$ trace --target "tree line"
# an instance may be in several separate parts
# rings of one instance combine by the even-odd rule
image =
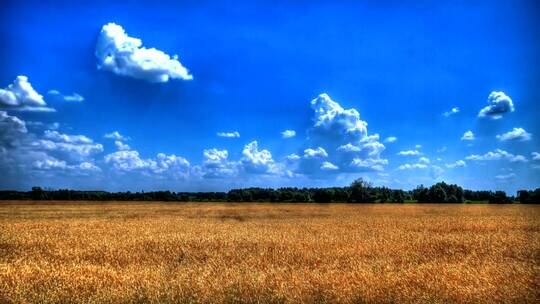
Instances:
[[[540,203],[540,188],[532,191],[524,190],[517,191],[517,196],[509,196],[503,191],[480,191],[466,190],[457,185],[440,182],[428,187],[421,185],[412,190],[390,189],[386,187],[376,187],[361,179],[356,179],[350,186],[342,187],[314,188],[305,188],[287,187],[275,189],[269,188],[255,188],[233,189],[227,192],[173,192],[169,191],[135,192],[80,191],[67,189],[53,190],[47,190],[40,187],[33,187],[31,191],[0,191],[0,200],[72,200],[105,201],[167,201],[190,202],[287,202],[310,203],[328,203],[335,202],[358,203],[455,203],[482,202],[495,204],[521,202],[519,203],[535,204]]]

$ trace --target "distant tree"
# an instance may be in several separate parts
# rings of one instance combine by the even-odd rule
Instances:
[[[315,190],[313,197],[314,201],[318,203],[329,203],[332,201],[333,195],[333,190],[328,188],[323,188]]]
[[[489,199],[489,203],[492,204],[498,204],[511,203],[511,200],[509,199],[504,191],[496,191]]]
[[[445,190],[446,184],[442,183],[438,183],[432,186],[431,186],[428,193],[429,197],[428,201],[434,203],[443,203],[447,202],[447,196]]]
[[[40,200],[44,199],[44,192],[41,187],[40,187],[34,186],[36,187],[32,187],[32,194],[31,196],[33,200]]]
[[[369,182],[365,181],[361,178],[359,178],[352,182],[350,186],[350,202],[357,203],[370,203],[375,201],[376,197],[372,193],[372,187]]]

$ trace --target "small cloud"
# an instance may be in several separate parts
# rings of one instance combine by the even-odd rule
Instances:
[[[527,141],[531,140],[532,136],[533,135],[527,132],[522,128],[513,128],[513,130],[503,134],[499,135],[495,137],[501,141]]]
[[[532,156],[532,160],[536,160],[534,161],[540,160],[540,153],[536,152],[532,152],[531,154]]]
[[[291,161],[295,161],[300,159],[301,157],[298,155],[293,153],[293,154],[288,155],[286,158]]]
[[[470,131],[466,131],[461,138],[462,141],[471,141],[475,140],[475,137],[472,131],[468,130]]]
[[[237,131],[233,131],[235,132],[219,132],[218,131],[217,136],[227,138],[238,138],[240,137],[240,133]]]
[[[442,114],[446,117],[448,117],[455,114],[459,113],[459,111],[460,111],[458,107],[454,107],[449,111],[445,112]]]
[[[419,163],[430,164],[430,159],[426,157],[420,157],[419,159]]]
[[[104,135],[105,138],[112,139],[120,141],[127,141],[131,138],[121,135],[118,131],[114,131],[110,133]]]
[[[438,153],[442,153],[446,151],[447,151],[447,147],[445,146],[443,146],[441,147],[436,150]]]
[[[338,170],[339,168],[335,165],[327,161],[326,161],[324,162],[323,162],[320,168],[322,169],[320,170]]]
[[[452,168],[450,169],[454,168],[461,167],[466,167],[466,162],[462,160],[459,160],[453,163],[448,164],[444,165],[448,168]]]
[[[345,144],[347,145],[342,145],[337,148],[338,151],[351,152],[360,152],[362,150],[361,148],[350,143]]]
[[[282,137],[285,138],[291,138],[295,136],[296,134],[297,133],[293,130],[286,130],[282,132],[281,133]]]
[[[397,137],[391,136],[389,137],[388,137],[383,141],[387,143],[392,143],[397,141]]]
[[[129,145],[125,144],[122,142],[118,140],[115,141],[115,146],[116,146],[118,150],[123,151],[127,150],[131,150]]]
[[[517,174],[512,173],[508,173],[510,174],[500,175],[495,176],[495,179],[502,182],[510,180],[515,179],[516,175]]]
[[[488,103],[489,105],[485,107],[479,112],[478,117],[489,117],[493,119],[498,119],[502,118],[502,115],[509,112],[514,112],[514,107],[512,99],[503,92],[492,91],[488,97]]]
[[[50,95],[57,97],[69,102],[80,102],[84,101],[84,97],[78,94],[79,93],[74,93],[70,95],[65,95],[61,94],[58,90],[49,90],[47,93]]]
[[[426,169],[427,167],[427,165],[425,164],[417,163],[415,164],[405,164],[401,165],[396,169],[401,170],[405,170],[422,169]]]
[[[309,148],[304,150],[304,158],[323,158],[328,156],[327,152],[321,147],[316,148],[318,149],[313,149]]]
[[[468,156],[465,158],[466,160],[479,161],[492,161],[505,159],[511,162],[526,162],[528,161],[524,156],[520,155],[515,155],[508,152],[500,149],[496,149],[495,151],[490,151],[482,155],[473,154],[473,155]]]
[[[128,36],[121,26],[114,23],[109,23],[103,26],[99,35],[96,47],[95,54],[98,60],[98,68],[103,70],[112,72],[118,75],[127,76],[152,82],[166,82],[170,79],[177,79],[190,80],[194,78],[180,62],[177,55],[171,56],[160,50],[153,48],[149,48],[143,47],[141,39]]]
[[[49,108],[41,95],[36,91],[34,89],[26,76],[21,75],[16,77],[12,84],[8,85],[8,87],[4,89],[0,89],[0,108],[10,110],[41,112],[55,112],[54,108]]]
[[[396,155],[405,156],[417,156],[421,154],[418,150],[408,150],[406,151],[401,151]]]

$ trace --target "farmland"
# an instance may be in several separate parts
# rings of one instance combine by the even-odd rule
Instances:
[[[148,202],[44,202],[4,201],[0,204],[0,303],[144,303],[149,302],[222,303],[384,303],[388,302],[411,303],[491,303],[495,302],[534,303],[540,302],[540,206],[528,205],[334,204],[170,203]]]

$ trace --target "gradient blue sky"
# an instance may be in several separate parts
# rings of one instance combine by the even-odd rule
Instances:
[[[140,2],[120,1],[3,1],[0,19],[2,47],[0,51],[0,111],[0,189],[26,189],[35,185],[56,188],[120,190],[226,190],[232,187],[265,186],[341,186],[360,176],[376,184],[405,189],[442,180],[473,189],[500,189],[509,191],[540,186],[539,109],[540,20],[536,1],[452,1],[444,4],[437,1],[367,3],[323,1],[244,2],[164,1]],[[103,59],[95,55],[105,26],[111,22],[123,28],[128,36],[140,39],[143,46],[174,56],[194,79],[178,75],[160,83],[149,77],[164,71],[135,72],[139,65],[122,71],[103,67]],[[42,98],[38,110],[8,103],[7,93],[18,76],[22,76]],[[513,104],[499,115],[479,115],[492,92],[503,92],[502,102]],[[104,136],[115,131],[125,137],[115,146],[115,140]],[[218,132],[239,132],[239,137],[219,137]],[[293,129],[297,135],[285,139],[280,132]],[[455,107],[460,111],[446,116]],[[474,136],[463,136],[469,130]]]

